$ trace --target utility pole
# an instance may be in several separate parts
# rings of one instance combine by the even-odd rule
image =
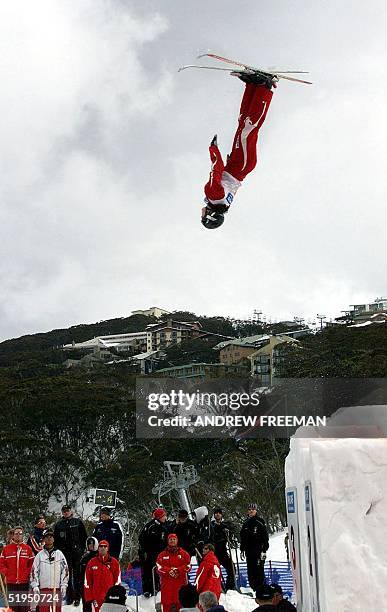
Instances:
[[[262,310],[255,309],[254,312],[254,318],[255,318],[257,323],[258,323],[262,322],[260,320],[260,315],[262,314]]]
[[[323,329],[323,320],[327,318],[326,317],[325,315],[321,315],[317,314],[317,319],[321,320],[320,321],[320,331],[324,330]]]
[[[297,324],[302,326],[304,323],[305,319],[301,317],[294,316],[294,322],[297,323]]]

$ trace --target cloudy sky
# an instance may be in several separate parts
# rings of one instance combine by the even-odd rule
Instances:
[[[257,308],[273,318],[313,317],[319,312],[332,317],[350,305],[386,294],[385,236],[386,220],[386,53],[387,9],[385,1],[323,0],[67,0],[16,0],[0,5],[1,136],[0,140],[1,276],[0,339],[119,316],[128,316],[132,310],[157,305],[170,310],[188,309],[199,314],[247,317]],[[182,64],[193,63],[198,53],[211,50],[254,65],[309,69],[313,86],[280,82],[260,137],[260,165],[245,181],[221,230],[210,232],[200,226],[201,193],[209,173],[208,144],[215,132],[224,155],[231,146],[243,85],[225,72],[177,70]]]

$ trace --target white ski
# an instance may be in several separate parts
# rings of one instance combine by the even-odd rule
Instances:
[[[273,71],[254,67],[232,59],[226,58],[222,56],[211,53],[206,53],[198,56],[198,58],[205,57],[209,57],[235,66],[239,66],[243,71],[247,72],[260,73],[266,75],[274,76],[288,80],[302,83],[307,84],[313,84],[311,82],[293,77],[287,75],[292,74],[307,74],[307,71]],[[194,67],[193,65],[188,67]],[[234,69],[233,72],[237,72]],[[207,68],[203,66],[202,68]]]

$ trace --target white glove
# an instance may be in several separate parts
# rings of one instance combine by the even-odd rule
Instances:
[[[261,554],[261,561],[263,561],[263,563],[266,559],[266,554],[267,553],[263,552]]]
[[[40,593],[40,591],[39,586],[38,588],[37,586],[33,588],[33,593],[37,595],[41,594]]]

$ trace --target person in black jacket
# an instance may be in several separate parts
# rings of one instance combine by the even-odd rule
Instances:
[[[246,556],[248,579],[250,587],[255,591],[265,582],[264,565],[266,557],[266,552],[269,547],[269,541],[268,534],[264,520],[257,515],[257,505],[253,503],[248,506],[248,517],[243,523],[240,534],[240,539],[241,543],[240,548],[241,553]]]
[[[69,570],[69,581],[66,596],[67,605],[74,603],[75,607],[79,605],[81,597],[81,588],[79,572],[80,572],[80,560],[85,548],[87,536],[85,527],[81,519],[74,517],[71,506],[66,504],[62,508],[62,519],[55,524],[54,529],[54,534],[55,548],[59,549],[65,555]]]
[[[279,612],[297,612],[296,607],[290,602],[286,599],[283,598],[283,592],[281,586],[273,583],[271,586],[274,590],[274,596],[273,601],[276,606],[276,610]]]
[[[191,556],[195,555],[197,543],[197,523],[188,518],[188,513],[186,509],[181,509],[178,511],[177,518],[167,524],[168,533],[173,533],[177,534],[179,546],[188,552]]]
[[[80,561],[80,581],[82,586],[81,590],[82,600],[82,606],[83,612],[92,612],[92,602],[85,600],[83,586],[85,578],[86,567],[89,560],[95,557],[98,553],[98,540],[92,536],[87,538],[86,542],[86,546],[87,552],[85,552]]]
[[[253,612],[277,612],[278,609],[276,605],[275,600],[276,594],[273,585],[264,584],[257,588],[255,601],[259,604],[259,607],[253,610]]]
[[[167,516],[164,508],[156,508],[152,514],[153,518],[143,527],[139,535],[139,549],[138,553],[141,564],[142,582],[143,593],[145,597],[149,597],[154,594],[153,581],[153,569],[156,563],[157,557],[162,550],[164,550],[167,544],[167,528],[166,524]],[[155,585],[156,591],[159,590],[159,577],[157,572],[155,572]]]
[[[34,528],[34,532],[30,534],[27,543],[31,548],[33,552],[34,556],[43,549],[43,532],[46,527],[46,523],[45,518],[41,515],[36,519]]]
[[[216,507],[213,512],[214,517],[211,521],[210,526],[210,540],[213,544],[215,548],[215,554],[219,562],[225,569],[227,573],[226,590],[230,589],[235,591],[235,569],[230,554],[229,542],[231,546],[231,540],[235,541],[235,537],[231,525],[223,519],[223,512],[222,508]]]
[[[109,544],[109,554],[119,560],[122,551],[123,543],[123,532],[120,524],[111,517],[111,509],[104,507],[100,509],[100,520],[97,524],[93,532],[92,536],[97,538],[98,542],[102,540],[107,540]]]

